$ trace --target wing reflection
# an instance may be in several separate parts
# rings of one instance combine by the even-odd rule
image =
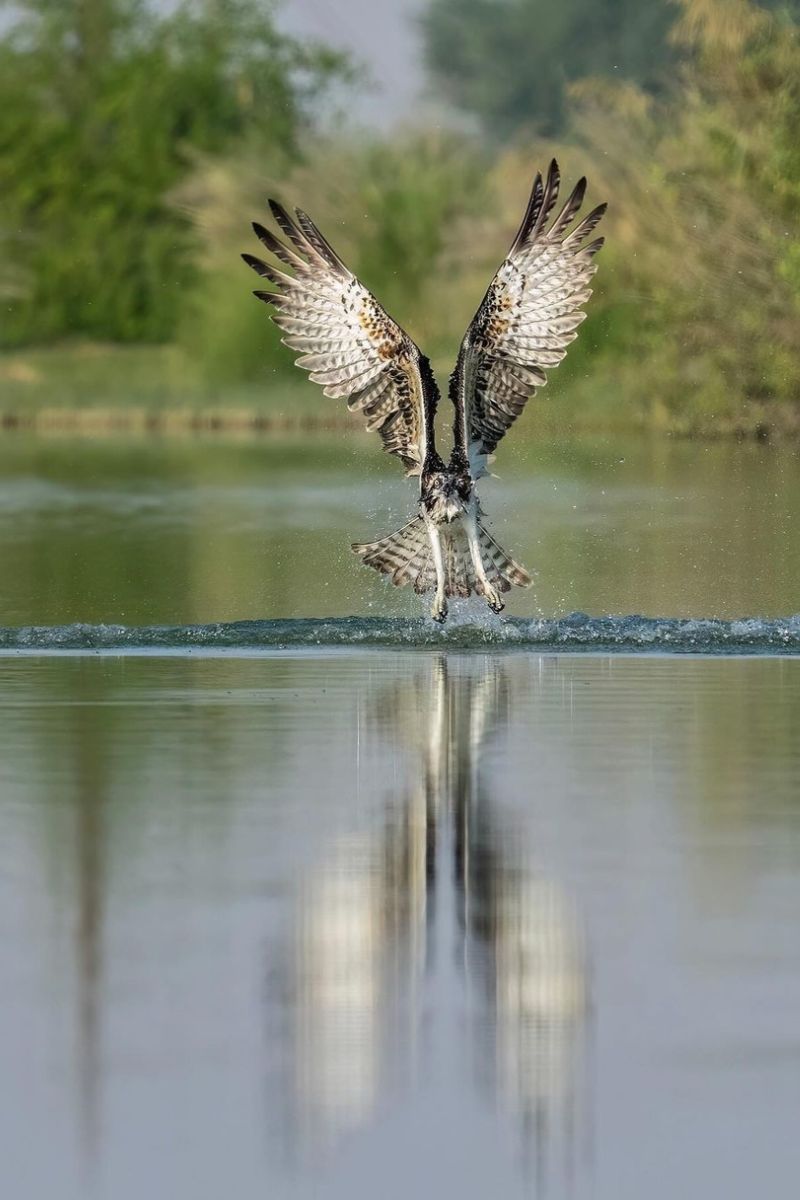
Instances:
[[[394,1085],[401,1066],[394,1053],[415,1040],[413,983],[419,976],[422,916],[414,904],[424,904],[425,882],[415,880],[416,871],[424,868],[424,857],[413,858],[418,840],[397,830],[393,836],[367,834],[340,839],[327,863],[302,888],[296,960],[295,1068],[299,1114],[306,1138],[318,1145],[329,1143],[370,1117],[383,1093]]]
[[[512,1116],[541,1173],[548,1159],[558,1158],[568,1172],[574,1153],[577,1081],[587,1006],[586,957],[579,922],[567,894],[536,863],[522,814],[493,794],[514,687],[528,686],[512,659],[443,656],[426,660],[418,670],[369,695],[360,708],[369,714],[363,734],[386,779],[397,773],[401,783],[387,798],[382,822],[371,832],[339,838],[331,854],[301,888],[297,936],[294,947],[295,1009],[294,1048],[296,1099],[307,1146],[322,1147],[372,1117],[386,1094],[412,1082],[422,1059],[427,1072],[434,1051],[424,1018],[433,975],[455,954],[459,1009],[466,1008],[464,1056],[474,1065],[475,1082]]]

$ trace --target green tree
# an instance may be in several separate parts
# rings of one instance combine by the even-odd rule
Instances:
[[[561,0],[556,5],[548,0],[431,0],[422,18],[425,57],[431,83],[443,98],[477,119],[485,131],[494,137],[506,138],[521,130],[533,130],[547,135],[561,131],[567,118],[566,89],[571,82],[596,75],[633,81],[654,92],[659,92],[670,79],[676,58],[670,32],[676,18],[676,0]],[[799,10],[798,0],[765,0],[765,7]]]
[[[565,86],[573,80],[596,74],[617,75],[654,85],[670,53],[666,35],[675,14],[668,0],[562,0],[557,5],[544,0],[432,0],[422,19],[427,67],[433,86],[455,106],[476,117],[490,134],[506,138],[522,127],[548,134],[562,127],[565,116]]]
[[[787,11],[772,14],[746,0],[678,0],[673,39],[686,56],[671,90],[657,101],[632,87],[594,81],[576,90],[572,133],[581,146],[581,161],[599,194],[609,196],[608,242],[592,313],[600,338],[591,378],[596,387],[605,369],[609,393],[650,408],[653,416],[674,428],[697,430],[796,428],[800,410],[798,399],[800,299],[800,27]]]
[[[275,30],[271,0],[208,0],[204,3],[183,3],[166,15],[137,0],[0,0],[12,13],[0,50],[0,251],[4,260],[0,343],[10,345],[73,334],[113,340],[164,340],[173,333],[180,308],[182,288],[193,279],[191,225],[171,201],[172,190],[192,170],[196,153],[214,154],[246,138],[257,142],[266,158],[293,157],[311,98],[345,67],[340,57],[319,46],[301,46]]]

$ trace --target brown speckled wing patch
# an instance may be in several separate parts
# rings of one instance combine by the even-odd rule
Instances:
[[[242,256],[249,266],[274,286],[274,291],[258,291],[254,294],[274,307],[273,319],[283,331],[285,344],[298,352],[297,364],[307,370],[329,397],[347,399],[349,409],[363,413],[368,429],[378,431],[386,451],[400,458],[409,474],[420,474],[428,447],[433,445],[433,422],[438,396],[429,365],[419,349],[345,265],[307,215],[297,209],[292,217],[278,202],[270,201],[271,212],[286,241],[256,222],[253,229],[267,250],[293,273],[289,274],[247,253]]]

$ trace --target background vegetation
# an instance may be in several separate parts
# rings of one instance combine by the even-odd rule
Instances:
[[[145,421],[156,411],[328,412],[327,403],[294,372],[238,258],[270,192],[310,210],[352,266],[444,371],[520,216],[534,170],[556,152],[568,176],[589,175],[592,199],[611,199],[597,292],[581,337],[537,404],[540,419],[608,425],[649,424],[691,432],[794,432],[800,425],[800,37],[796,5],[767,10],[746,0],[565,0],[555,8],[541,0],[431,0],[420,22],[431,85],[463,117],[447,132],[405,128],[383,138],[358,133],[329,114],[360,81],[353,65],[323,46],[300,43],[278,32],[272,0],[197,0],[158,10],[141,0],[26,0],[11,5],[0,31],[0,400],[8,421],[36,410],[134,408]]]

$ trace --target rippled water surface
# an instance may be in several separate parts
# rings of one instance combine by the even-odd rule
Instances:
[[[800,1159],[800,667],[800,480],[795,452],[770,446],[631,441],[513,447],[483,495],[498,537],[538,573],[534,592],[515,595],[508,620],[463,607],[443,632],[426,619],[419,599],[388,588],[349,553],[349,541],[390,530],[410,512],[413,489],[362,443],[38,442],[0,439],[0,1192],[11,1200],[200,1200],[264,1195],[281,1200],[407,1200],[408,1196],[558,1200],[749,1200],[794,1195]]]
[[[281,1197],[540,1196],[624,1200],[783,1195],[800,1166],[796,1127],[800,1101],[800,672],[794,659],[572,656],[380,651],[242,658],[26,656],[0,658],[0,1155],[13,1198],[277,1196]]]
[[[349,543],[389,533],[413,513],[414,485],[368,440],[343,436],[335,441],[296,440],[283,443],[162,441],[77,443],[0,438],[0,626],[72,623],[179,624],[295,617],[419,615],[421,600],[391,587],[352,555]],[[496,536],[535,573],[535,587],[510,596],[508,612],[521,616],[640,614],[655,617],[781,618],[800,612],[800,465],[794,447],[613,439],[576,443],[510,442],[498,459],[499,480],[484,480],[481,494]]]

